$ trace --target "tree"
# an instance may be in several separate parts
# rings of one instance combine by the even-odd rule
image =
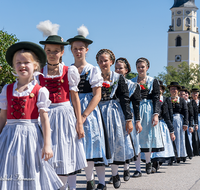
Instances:
[[[182,86],[184,86],[189,89],[194,88],[200,88],[200,69],[199,65],[195,64],[191,64],[189,68],[189,65],[186,63],[188,62],[183,62],[177,66],[179,67],[177,68],[176,68],[172,66],[165,67],[165,69],[166,71],[159,74],[157,78],[156,76],[157,79],[163,81],[163,84],[168,85],[172,82],[177,82]],[[168,94],[168,91],[167,92]]]
[[[8,65],[5,58],[6,52],[8,48],[9,47],[13,44],[17,42],[18,40],[15,35],[12,34],[10,35],[6,32],[2,30],[0,30],[0,86],[4,86],[6,84],[13,83],[15,80],[15,78],[11,72],[13,71],[13,68]]]
[[[136,73],[131,72],[127,74],[126,77],[127,79],[131,79],[136,77],[138,74]]]

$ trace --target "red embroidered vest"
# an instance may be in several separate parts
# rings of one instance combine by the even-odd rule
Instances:
[[[38,119],[39,115],[38,110],[37,104],[36,106],[37,101],[38,93],[39,95],[39,90],[41,87],[40,85],[36,84],[33,89],[29,96],[17,97],[13,96],[13,89],[14,83],[7,86],[7,103],[8,101],[7,108],[7,119]]]
[[[52,102],[53,103],[59,103],[69,101],[69,92],[68,75],[68,68],[67,66],[63,66],[63,72],[62,76],[53,78],[45,78],[41,75],[39,75],[39,79],[40,83],[41,86],[45,86],[49,91],[50,92],[50,96],[49,98]],[[41,71],[43,74],[43,69]]]

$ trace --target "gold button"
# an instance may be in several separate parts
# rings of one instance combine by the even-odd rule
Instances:
[[[32,98],[35,96],[34,93],[31,93],[30,96]]]
[[[10,100],[13,101],[13,99]]]
[[[13,115],[13,112],[10,114]]]
[[[61,83],[64,83],[64,81],[65,80],[61,79]]]
[[[28,100],[24,99],[23,101],[26,102]]]
[[[61,99],[61,97],[58,98]]]
[[[22,113],[23,117],[25,114],[26,113]]]
[[[61,90],[61,88],[58,88],[58,90]]]
[[[59,82],[58,85],[61,85]]]
[[[22,108],[25,108],[25,106],[22,106]]]
[[[47,82],[47,80],[44,81]]]
[[[13,105],[11,105],[11,108],[13,108]]]
[[[62,93],[59,92],[58,94],[60,95]]]

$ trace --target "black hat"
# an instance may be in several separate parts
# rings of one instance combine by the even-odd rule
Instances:
[[[75,41],[82,41],[88,44],[92,44],[93,42],[93,41],[88,39],[81,35],[78,35],[73,38],[68,39],[67,42],[71,43],[70,44]]]
[[[171,82],[170,85],[167,86],[167,88],[173,87],[177,87],[178,90],[182,89],[181,88],[181,86],[177,83],[179,82]]]
[[[198,88],[195,88],[191,89],[191,92],[199,92],[199,89]]]
[[[190,93],[190,92],[185,86],[181,86],[181,87],[180,91],[184,91],[188,93],[189,95]]]
[[[43,48],[37,44],[33,43],[34,42],[23,41],[21,42],[19,42],[14,44],[9,47],[6,53],[6,61],[7,61],[9,65],[13,67],[13,57],[15,53],[19,50],[23,49],[25,50],[29,50],[35,53],[35,54],[39,60],[40,66],[42,68],[44,67],[47,61],[46,53],[45,52]]]
[[[163,91],[164,90],[167,88],[162,84],[164,83],[160,80],[159,79],[160,87],[162,87]]]
[[[48,36],[48,38],[44,41],[40,41],[39,43],[43,45],[47,44],[51,44],[64,45],[69,45],[69,42],[63,42],[63,38],[57,35],[52,35]]]

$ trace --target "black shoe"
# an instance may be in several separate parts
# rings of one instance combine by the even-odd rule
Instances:
[[[95,190],[95,180],[94,179],[90,181],[87,181],[87,186],[86,190]]]
[[[107,190],[107,189],[106,185],[100,184],[98,184],[96,190]]]
[[[120,178],[118,174],[115,176],[113,176],[113,185],[115,189],[119,188],[121,184]]]
[[[129,168],[128,170],[124,170],[124,176],[123,174],[124,181],[128,181],[130,178],[130,173]]]
[[[157,171],[153,166],[151,172],[152,173],[156,173]]]
[[[186,162],[186,157],[184,157],[183,160],[183,162]]]
[[[136,170],[133,175],[132,177],[135,178],[143,176],[142,175],[142,173]]]
[[[113,177],[110,177],[110,179],[108,183],[109,184],[113,184]]]
[[[146,172],[147,174],[151,174],[152,170],[152,166],[150,161],[149,163],[146,163]]]
[[[153,162],[152,167],[152,173],[158,172],[156,171],[159,169],[159,165],[158,162]]]

